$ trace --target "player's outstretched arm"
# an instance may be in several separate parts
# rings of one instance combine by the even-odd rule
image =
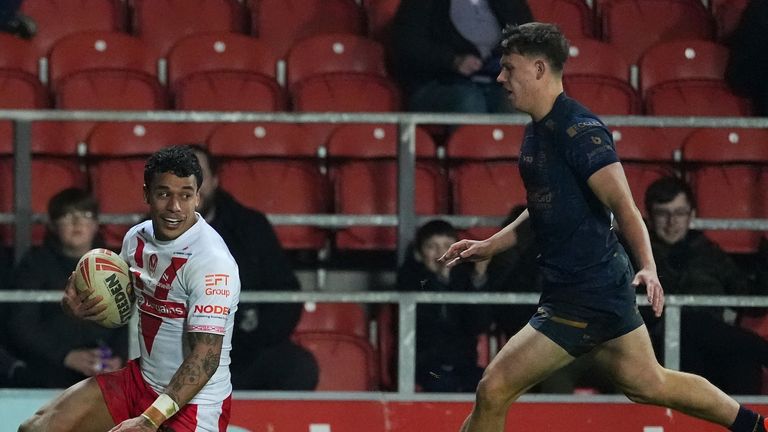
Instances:
[[[620,163],[616,162],[599,169],[588,180],[588,184],[597,197],[613,212],[620,228],[631,249],[633,254],[639,260],[640,268],[632,282],[633,286],[644,286],[651,307],[657,317],[662,315],[664,303],[664,296],[663,289],[659,281],[646,226],[634,202],[622,167]]]
[[[437,261],[444,262],[450,268],[464,261],[481,261],[489,259],[497,253],[505,250],[515,245],[517,241],[516,228],[524,221],[528,218],[529,214],[527,208],[511,223],[495,234],[487,239],[482,241],[466,240],[461,240],[453,244]]]
[[[96,322],[100,321],[101,314],[107,310],[106,304],[100,304],[103,299],[101,295],[90,298],[94,291],[90,289],[78,293],[74,285],[74,271],[68,279],[66,284],[61,302],[62,309],[68,314],[77,318]]]
[[[166,390],[141,416],[127,420],[114,428],[109,432],[141,432],[157,430],[162,423],[174,414],[194,397],[204,386],[218,369],[224,335],[196,332],[189,332],[186,337],[191,351],[172,378]]]

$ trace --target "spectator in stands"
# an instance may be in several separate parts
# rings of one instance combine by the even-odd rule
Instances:
[[[482,368],[478,367],[477,336],[489,330],[491,320],[490,305],[435,304],[422,304],[417,306],[416,350],[416,383],[426,392],[473,392],[482,374]],[[463,265],[450,270],[437,260],[459,236],[451,224],[442,220],[433,220],[418,228],[409,254],[398,272],[397,285],[399,291],[476,292],[487,289],[487,262]]]
[[[751,99],[754,113],[761,116],[768,116],[768,81],[765,80],[765,76],[768,71],[768,46],[765,42],[765,36],[768,32],[768,0],[750,0],[743,12],[738,25],[727,42],[730,48],[730,54],[725,76],[735,93]]]
[[[290,337],[299,321],[302,311],[302,303],[266,303],[260,304],[241,301],[236,317],[231,356],[232,383],[235,389],[265,390],[313,390],[317,384],[319,371],[317,363],[312,354],[292,341]],[[300,291],[300,285],[286,257],[272,226],[263,213],[243,206],[218,185],[218,163],[202,145],[193,145],[202,168],[204,181],[200,189],[200,212],[206,220],[222,237],[239,266],[242,292],[257,291]]]
[[[8,324],[12,346],[33,372],[34,381],[29,384],[37,387],[66,388],[85,378],[101,372],[118,370],[127,358],[128,343],[126,327],[115,329],[104,328],[94,323],[76,319],[64,312],[59,304],[29,302],[20,304],[9,313]],[[59,291],[74,270],[79,259],[89,250],[102,246],[98,233],[99,228],[97,202],[86,190],[68,187],[49,199],[47,232],[42,246],[32,248],[22,259],[14,271],[15,288],[23,291],[52,290]]]
[[[393,22],[394,61],[397,74],[408,96],[408,106],[411,111],[488,113],[512,111],[502,88],[494,82],[499,72],[500,53],[498,47],[504,25],[508,23],[524,23],[532,20],[532,15],[526,0],[402,0]]]
[[[645,195],[645,204],[649,218],[649,229],[653,254],[656,261],[659,276],[668,294],[732,295],[751,294],[751,286],[746,276],[726,253],[698,231],[689,229],[690,222],[695,217],[696,205],[695,197],[689,185],[676,177],[664,177],[649,185]],[[733,325],[733,319],[727,321],[724,308],[714,307],[687,307],[682,309],[681,340],[681,369],[701,375],[726,392],[738,394],[754,394],[760,392],[762,366],[768,366],[768,342],[752,332]],[[663,342],[663,321],[645,317],[656,344],[660,349]]]
[[[5,0],[0,3],[0,31],[13,34],[25,39],[31,39],[36,32],[37,27],[35,21],[30,17],[18,12],[23,0]]]

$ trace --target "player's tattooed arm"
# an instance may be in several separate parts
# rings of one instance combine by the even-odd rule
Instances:
[[[223,340],[223,335],[197,332],[189,332],[187,336],[190,352],[171,380],[166,392],[179,406],[183,406],[197,394],[214,374],[218,368]]]

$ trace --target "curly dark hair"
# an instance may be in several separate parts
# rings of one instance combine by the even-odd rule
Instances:
[[[166,147],[156,152],[149,157],[146,162],[144,172],[144,183],[149,188],[156,176],[163,173],[171,173],[179,177],[187,177],[193,174],[197,181],[197,188],[201,187],[203,180],[203,174],[197,158],[192,147],[188,145],[179,145]]]

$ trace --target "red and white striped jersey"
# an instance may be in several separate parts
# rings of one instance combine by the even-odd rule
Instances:
[[[139,312],[139,337],[142,376],[155,391],[163,393],[190,350],[185,337],[186,332],[205,332],[224,336],[219,368],[205,386],[189,403],[208,404],[222,402],[232,391],[229,368],[232,334],[240,290],[238,267],[221,236],[196,212],[197,222],[175,240],[162,241],[155,238],[151,221],[145,221],[131,228],[124,238],[120,256],[129,264],[136,293]]]

